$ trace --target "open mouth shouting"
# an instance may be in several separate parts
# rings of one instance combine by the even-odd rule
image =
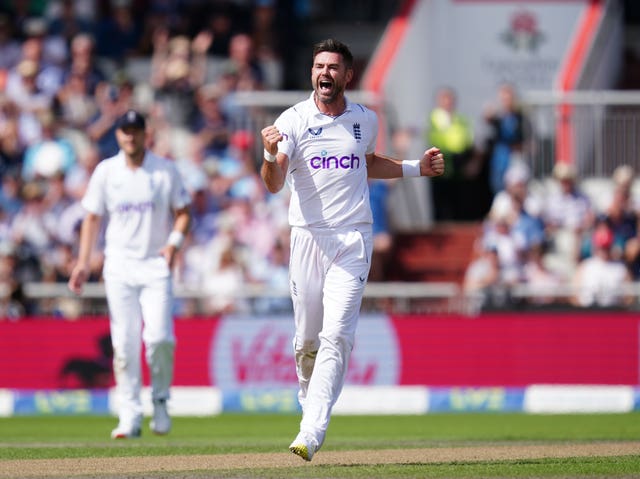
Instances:
[[[332,79],[328,78],[319,78],[317,82],[317,92],[319,96],[327,98],[331,98],[334,94],[334,83]]]

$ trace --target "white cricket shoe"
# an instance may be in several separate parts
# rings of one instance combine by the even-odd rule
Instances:
[[[118,439],[141,438],[141,428],[138,426],[124,426],[119,424],[116,428],[112,430],[111,435],[111,439]]]
[[[166,399],[153,401],[153,416],[150,422],[150,428],[153,433],[159,435],[164,435],[169,433],[172,426],[172,422],[167,410]]]
[[[289,447],[289,449],[292,453],[297,455],[306,461],[311,461],[314,454],[319,448],[317,441],[313,437],[306,433],[300,432],[292,443]]]

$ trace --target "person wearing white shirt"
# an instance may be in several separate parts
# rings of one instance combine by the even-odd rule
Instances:
[[[294,307],[295,335],[293,343],[299,386],[298,398],[303,410],[300,432],[289,447],[290,451],[308,461],[323,443],[332,408],[342,390],[353,345],[362,297],[370,268],[372,245],[372,216],[369,200],[367,178],[389,179],[405,176],[438,176],[444,172],[444,158],[436,146],[426,150],[420,159],[403,161],[375,152],[378,123],[377,114],[362,105],[350,102],[343,92],[353,77],[352,55],[347,45],[329,38],[314,45],[311,72],[312,93],[309,98],[285,110],[274,123],[261,130],[265,154],[260,173],[268,190],[275,194],[287,183],[291,192],[289,220],[291,226],[290,289]]]
[[[88,276],[90,256],[100,230],[102,217],[108,217],[105,235],[105,260],[103,274],[110,317],[110,326],[114,355],[114,371],[119,399],[119,424],[110,435],[115,439],[139,437],[141,433],[142,407],[140,396],[142,382],[140,358],[141,342],[145,342],[146,360],[150,370],[153,413],[150,428],[155,434],[167,434],[172,427],[166,404],[173,375],[175,341],[172,312],[173,300],[171,272],[175,258],[190,225],[190,197],[173,162],[145,150],[145,118],[139,113],[131,109],[118,120],[116,134],[120,150],[118,154],[99,163],[91,176],[82,204],[87,213],[82,223],[77,261],[68,283],[70,289],[79,295]]]
[[[578,265],[573,277],[573,285],[575,289],[575,295],[572,299],[573,304],[582,307],[622,307],[631,304],[633,297],[627,293],[632,281],[629,271],[624,263],[613,259],[611,255],[611,250],[614,240],[614,235],[607,223],[603,221],[596,224],[592,237],[593,255],[582,260]]]

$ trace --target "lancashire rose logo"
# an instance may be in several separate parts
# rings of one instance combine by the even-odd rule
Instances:
[[[509,29],[500,35],[503,42],[512,48],[517,51],[535,52],[544,40],[544,34],[540,31],[536,17],[533,13],[525,11],[521,11],[512,15],[510,22]]]

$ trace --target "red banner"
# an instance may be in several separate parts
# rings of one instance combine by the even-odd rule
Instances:
[[[400,384],[420,384],[450,386],[525,386],[531,384],[613,384],[636,385],[640,383],[639,352],[640,315],[628,313],[593,313],[587,311],[576,313],[523,313],[485,314],[479,317],[433,317],[427,316],[406,317],[393,321],[401,343],[402,363]]]
[[[390,384],[444,386],[525,386],[531,384],[615,384],[638,385],[640,372],[639,356],[640,316],[629,313],[582,313],[546,314],[521,313],[487,314],[473,318],[461,316],[378,316],[361,318],[347,382],[351,384]],[[291,348],[292,320],[286,317],[275,319],[225,317],[176,320],[177,349],[174,385],[201,386],[214,385],[226,388],[248,386],[282,386],[295,384],[294,366]],[[32,318],[14,322],[0,322],[0,388],[46,389],[87,387],[100,388],[113,385],[108,337],[108,320],[104,318],[84,318],[75,322],[58,319]],[[149,383],[145,368],[145,384]]]

